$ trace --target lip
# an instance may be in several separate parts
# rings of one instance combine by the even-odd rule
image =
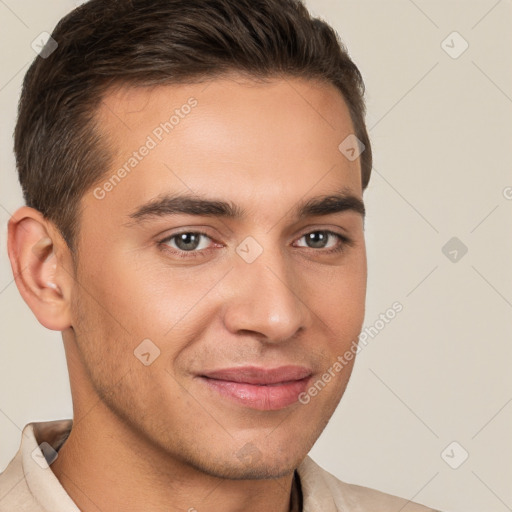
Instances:
[[[259,410],[278,410],[289,406],[298,401],[298,396],[306,390],[312,373],[311,369],[299,366],[286,365],[274,368],[268,368],[251,366],[221,369],[205,372],[197,377],[206,384],[210,390],[243,406]]]

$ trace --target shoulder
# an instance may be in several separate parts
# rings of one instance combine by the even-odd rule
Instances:
[[[79,512],[77,508],[60,483],[46,462],[42,463],[48,456],[43,452],[39,443],[44,441],[57,450],[64,441],[69,433],[72,423],[72,419],[41,422],[30,422],[23,428],[19,449],[0,476],[0,512],[43,512],[47,510],[68,510],[74,512]]]
[[[415,502],[362,486],[342,482],[333,475],[322,468],[307,456],[297,470],[301,481],[303,496],[304,512],[314,512],[318,510],[335,512],[340,509],[346,512],[373,512],[377,510],[381,512],[395,512],[399,510],[403,512],[439,512],[433,509]]]
[[[22,454],[19,450],[1,474],[0,472],[0,512],[41,512],[43,511],[34,500],[26,481],[23,469],[22,460]]]

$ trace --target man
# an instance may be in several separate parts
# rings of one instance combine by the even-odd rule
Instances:
[[[16,211],[9,223],[9,254],[18,289],[41,324],[62,332],[73,397],[73,419],[30,423],[24,429],[20,449],[0,478],[0,511],[263,511],[428,511],[426,507],[370,489],[340,482],[306,456],[342,398],[355,358],[338,359],[353,348],[363,323],[367,276],[362,195],[371,175],[371,148],[364,122],[363,79],[331,28],[293,0],[92,0],[63,18],[25,77],[15,133],[16,164],[27,205]]]

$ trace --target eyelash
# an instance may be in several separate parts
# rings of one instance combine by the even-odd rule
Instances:
[[[183,234],[194,234],[203,236],[212,240],[210,236],[201,231],[183,231],[166,237],[158,242],[158,246],[165,252],[169,252],[175,256],[185,259],[189,258],[204,257],[214,249],[211,248],[200,250],[189,251],[175,250],[168,247],[167,242]],[[300,239],[311,233],[323,233],[337,237],[340,242],[336,247],[329,249],[319,249],[309,248],[310,250],[326,254],[340,253],[345,250],[346,246],[353,246],[353,241],[344,235],[330,230],[315,230],[304,234],[298,239]]]

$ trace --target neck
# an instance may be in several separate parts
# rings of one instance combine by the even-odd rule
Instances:
[[[293,473],[281,478],[265,480],[232,480],[219,478],[205,473],[171,457],[149,443],[142,441],[143,437],[132,431],[109,411],[100,400],[84,415],[74,415],[73,427],[69,436],[59,451],[58,456],[51,468],[64,488],[82,512],[121,510],[127,512],[143,510],[150,512],[177,510],[195,511],[214,510],[225,512],[252,511],[289,512]]]

